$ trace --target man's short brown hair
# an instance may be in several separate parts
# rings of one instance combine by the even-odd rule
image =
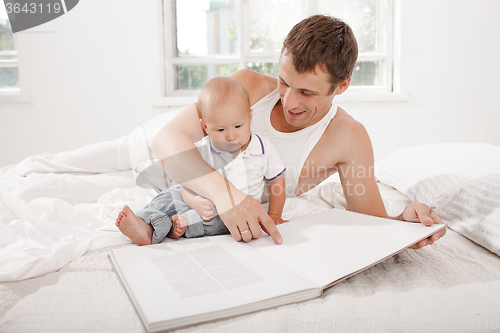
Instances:
[[[315,72],[317,65],[323,70],[330,73],[330,81],[332,85],[330,95],[334,91],[337,84],[349,78],[352,74],[356,61],[358,52],[357,41],[351,29],[346,23],[339,19],[324,15],[313,15],[296,24],[291,30],[283,42],[282,55],[291,55],[295,69],[300,73],[311,72]]]

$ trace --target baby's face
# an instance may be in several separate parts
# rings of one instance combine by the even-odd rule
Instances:
[[[234,153],[235,152],[246,149],[250,140],[251,134],[251,111],[245,101],[241,99],[237,99],[224,105],[214,105],[211,110],[203,114],[203,122],[206,126],[205,130],[217,149]]]

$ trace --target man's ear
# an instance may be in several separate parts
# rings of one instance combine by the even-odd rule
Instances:
[[[199,120],[202,127],[205,132],[206,132],[207,128],[206,124],[204,123],[203,119],[200,118]]]
[[[339,95],[343,93],[349,87],[351,80],[352,77],[349,77],[349,78],[343,81],[338,84],[335,93],[335,95]]]

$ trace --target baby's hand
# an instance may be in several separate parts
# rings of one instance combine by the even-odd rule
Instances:
[[[215,212],[215,208],[214,203],[210,200],[191,191],[183,187],[181,187],[183,201],[188,204],[190,208],[194,209],[201,217],[203,220],[208,221],[212,219]]]
[[[192,201],[193,205],[191,208],[195,209],[201,217],[203,220],[208,221],[212,219],[215,212],[215,208],[214,203],[210,200],[202,196],[198,195]]]
[[[287,220],[283,220],[281,216],[271,215],[269,215],[273,220],[276,225],[278,225],[283,223],[290,222]]]

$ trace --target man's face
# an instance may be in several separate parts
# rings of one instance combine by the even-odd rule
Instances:
[[[329,81],[329,74],[317,67],[315,73],[299,73],[296,71],[290,55],[281,55],[279,75],[277,88],[280,95],[285,118],[288,124],[294,127],[298,130],[312,125],[316,123],[326,115],[330,109],[334,97],[337,90],[330,94],[331,83]]]
[[[251,124],[251,111],[246,102],[242,99],[234,99],[226,104],[214,106],[212,110],[208,110],[203,116],[202,125],[217,149],[232,152],[237,152],[246,149],[250,140],[251,132],[250,126]]]

